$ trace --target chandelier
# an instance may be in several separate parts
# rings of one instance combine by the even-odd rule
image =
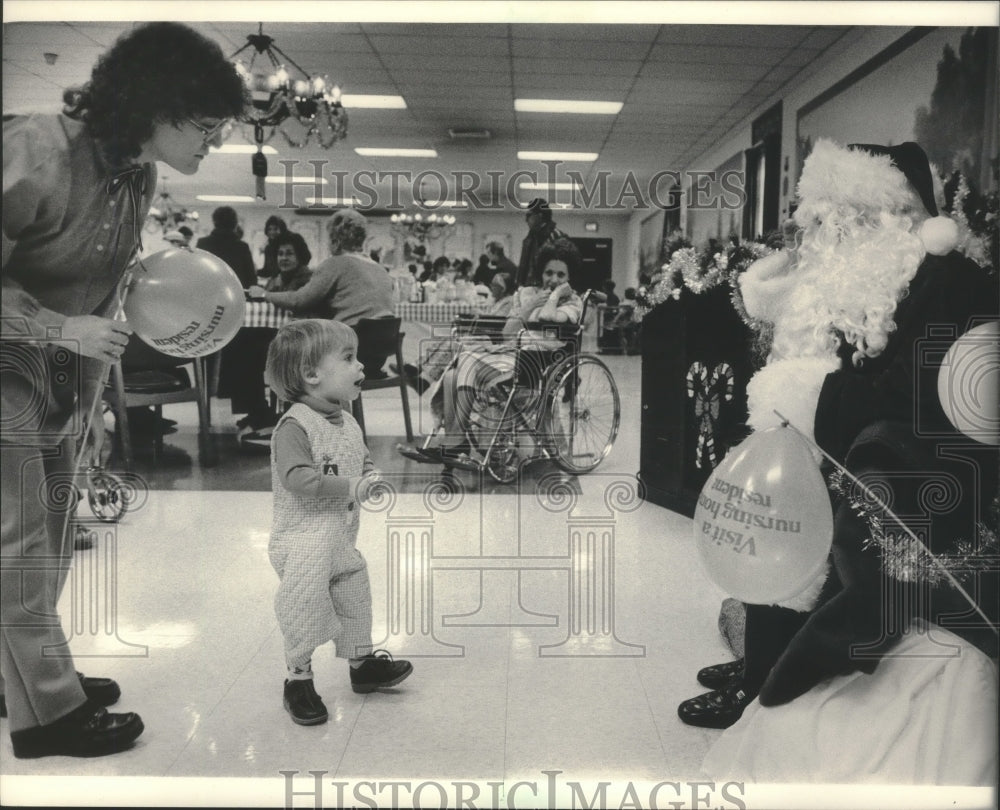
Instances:
[[[145,227],[147,232],[154,233],[159,229],[163,233],[175,229],[186,222],[197,222],[200,214],[196,211],[189,211],[175,202],[169,193],[166,186],[167,177],[163,177],[161,189],[154,203],[150,208],[147,217]]]
[[[261,148],[279,131],[291,147],[303,148],[314,139],[321,148],[328,149],[347,136],[348,115],[341,103],[340,86],[329,84],[327,77],[309,74],[277,47],[273,38],[263,33],[263,25],[259,22],[258,33],[247,36],[247,42],[230,57],[249,91],[252,103],[245,108],[240,120],[253,126],[253,140],[258,150],[252,160],[253,173],[257,179],[256,188],[257,196],[264,200],[264,179],[267,175],[267,165]],[[267,55],[267,59],[256,65],[257,57]],[[239,58],[245,51],[249,54],[249,62],[245,62],[246,54]],[[285,63],[292,67],[291,73]]]
[[[439,215],[432,213],[425,217],[419,213],[414,214],[393,214],[390,219],[393,231],[400,234],[406,239],[412,239],[422,244],[429,240],[433,240],[446,235],[454,229],[457,220],[453,215],[447,214]]]

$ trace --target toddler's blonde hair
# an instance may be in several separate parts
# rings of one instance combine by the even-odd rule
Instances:
[[[319,319],[304,319],[290,322],[281,328],[269,346],[264,375],[265,381],[278,398],[287,402],[297,402],[306,394],[305,377],[316,369],[324,357],[333,352],[349,347],[356,350],[358,345],[357,335],[352,328],[339,321]]]

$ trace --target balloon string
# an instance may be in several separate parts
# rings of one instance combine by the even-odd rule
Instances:
[[[869,498],[896,522],[903,530],[927,555],[958,592],[962,595],[996,635],[1000,635],[1000,631],[991,621],[958,581],[930,550],[898,516],[870,489],[847,469],[825,451],[813,440],[799,429],[777,410],[772,410],[782,421],[782,427],[789,427],[821,454],[863,491],[865,495]]]
[[[86,415],[81,441],[76,453],[73,466],[73,477],[76,478],[82,465],[84,456],[89,448],[89,442],[98,404],[101,400],[103,391],[108,382],[113,364],[120,361],[106,362],[98,384],[95,388],[93,397]],[[117,306],[112,320],[119,321],[124,321],[124,305],[131,283],[133,274],[131,269],[126,269],[118,283],[117,292]],[[64,516],[62,532],[62,538],[66,537],[71,517],[68,509]],[[137,256],[136,262],[142,264]]]

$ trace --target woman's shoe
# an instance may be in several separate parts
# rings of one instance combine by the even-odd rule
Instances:
[[[117,753],[130,747],[144,729],[141,718],[135,713],[112,714],[88,699],[83,705],[51,724],[10,732],[14,755],[18,758],[35,758],[55,755],[85,757],[99,756]]]
[[[428,463],[439,464],[443,463],[440,448],[434,447],[422,448],[410,445],[397,444],[396,450],[405,457],[420,463]]]

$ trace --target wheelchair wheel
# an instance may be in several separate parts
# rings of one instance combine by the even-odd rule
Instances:
[[[510,483],[516,479],[521,461],[517,439],[515,407],[506,408],[511,389],[509,382],[502,382],[476,392],[471,411],[468,432],[471,442],[484,458],[484,464],[491,477],[501,483]]]
[[[543,432],[559,467],[572,474],[581,474],[595,469],[609,454],[617,437],[620,421],[620,396],[611,372],[603,362],[589,354],[567,360],[553,371],[553,384],[546,398]]]
[[[99,468],[91,468],[87,470],[88,500],[91,510],[96,518],[102,522],[114,523],[118,522],[127,510],[128,506],[126,491],[120,479],[115,475],[105,472]]]

